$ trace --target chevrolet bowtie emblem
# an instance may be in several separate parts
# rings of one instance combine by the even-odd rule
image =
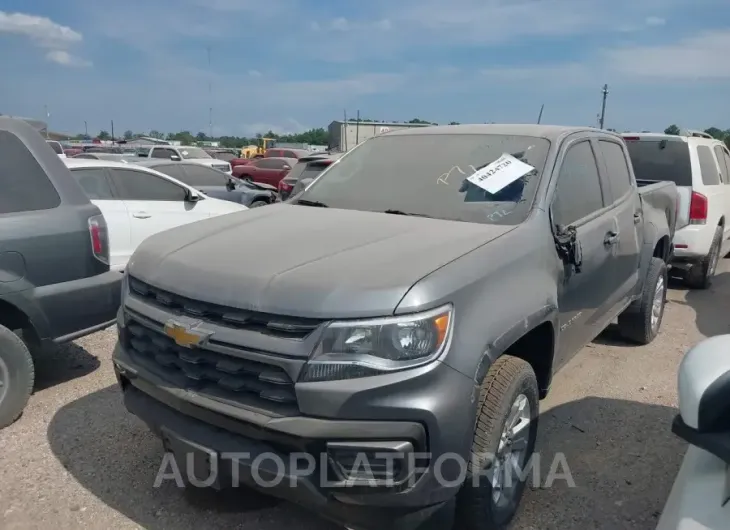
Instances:
[[[197,324],[193,326],[189,326],[173,320],[168,320],[164,327],[165,333],[174,340],[176,344],[183,347],[190,348],[203,344],[214,332],[198,328]]]

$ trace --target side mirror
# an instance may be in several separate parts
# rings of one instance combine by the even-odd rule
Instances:
[[[291,166],[287,165],[285,165],[281,168],[286,171],[287,171],[291,170]]]
[[[171,155],[170,158],[170,160],[175,161],[180,161],[181,159],[181,157],[177,155]]]
[[[186,202],[190,202],[194,203],[200,201],[201,197],[199,193],[194,190],[187,190],[186,197]]]
[[[672,428],[673,432],[691,444],[707,451],[730,464],[730,354],[730,335],[721,335],[704,340],[689,350],[682,361],[679,369],[678,384],[679,404],[680,414],[675,418]]]

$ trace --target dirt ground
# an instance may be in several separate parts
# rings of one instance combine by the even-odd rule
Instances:
[[[0,529],[146,528],[151,530],[220,529],[272,530],[290,527],[306,530],[331,530],[334,526],[301,509],[246,490],[236,490],[235,496],[177,489],[171,481],[157,489],[152,487],[163,455],[161,445],[141,423],[123,410],[110,359],[116,333],[111,328],[62,348],[39,363],[37,388],[25,413],[17,423],[0,432]],[[562,453],[576,487],[559,478],[549,487],[542,481],[527,490],[513,530],[654,529],[686,447],[669,430],[676,409],[676,370],[683,353],[702,338],[730,332],[730,259],[722,262],[714,285],[709,291],[688,291],[676,284],[670,292],[662,332],[655,342],[642,348],[620,342],[611,328],[586,348],[556,375],[550,396],[542,404],[538,448],[543,479],[557,453]]]

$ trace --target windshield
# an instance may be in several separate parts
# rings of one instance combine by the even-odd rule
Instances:
[[[64,152],[60,143],[58,142],[52,141],[48,141],[50,142],[47,142],[52,148],[56,154],[63,154]]]
[[[656,138],[658,139],[627,140],[626,144],[630,155],[636,178],[640,180],[652,180],[656,181],[663,180],[673,181],[678,186],[692,186],[692,175],[688,143],[679,140]]]
[[[194,147],[185,147],[178,149],[183,159],[195,159],[212,158],[206,151],[200,148]]]
[[[388,210],[449,220],[494,224],[517,224],[524,221],[531,208],[550,145],[547,139],[527,136],[452,134],[419,134],[376,137],[361,144],[328,168],[298,199],[323,203],[334,208],[384,212]],[[504,154],[510,155],[531,166],[532,170],[497,190],[482,180],[482,185],[491,188],[492,193],[466,179],[476,172],[495,162]],[[500,169],[486,179],[492,184],[497,177],[507,177],[507,172]]]
[[[237,157],[233,154],[229,152],[215,152],[214,154],[214,158],[228,162],[230,162]]]

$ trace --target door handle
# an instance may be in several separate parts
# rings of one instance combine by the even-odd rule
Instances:
[[[641,220],[642,216],[640,212],[637,212],[633,214],[634,224],[638,224]]]
[[[618,233],[616,232],[610,231],[605,235],[604,240],[604,245],[608,246],[616,244],[618,240]]]
[[[133,217],[140,219],[147,219],[151,217],[151,215],[145,212],[137,212],[133,214]]]

